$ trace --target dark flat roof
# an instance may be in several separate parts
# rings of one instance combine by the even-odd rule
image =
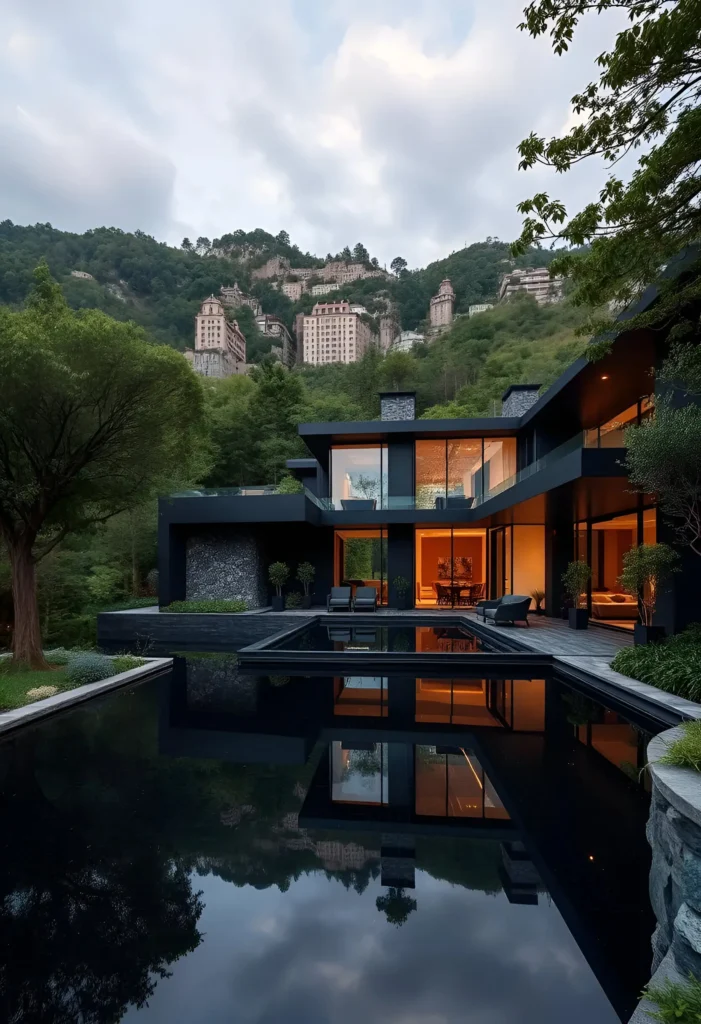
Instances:
[[[315,457],[320,460],[324,459],[329,447],[334,444],[346,444],[375,442],[379,443],[394,439],[414,440],[431,439],[436,437],[459,438],[479,437],[484,435],[501,436],[516,436],[521,419],[517,417],[491,417],[483,418],[428,420],[386,420],[335,422],[300,424],[298,428],[299,434]]]

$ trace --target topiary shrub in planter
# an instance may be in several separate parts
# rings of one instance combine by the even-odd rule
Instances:
[[[573,602],[573,606],[569,611],[568,615],[570,627],[578,630],[587,628],[589,615],[587,609],[581,606],[582,598],[582,592],[585,591],[591,576],[591,570],[588,564],[582,561],[574,561],[569,563],[565,572],[562,576],[562,582],[568,595]]]
[[[278,561],[271,564],[268,570],[268,576],[271,583],[276,589],[276,593],[271,602],[273,611],[284,611],[284,601],[282,593],[282,588],[289,578],[290,572],[289,566],[286,563]]]
[[[644,544],[632,548],[623,555],[623,570],[617,582],[630,594],[638,598],[641,622],[634,625],[634,641],[636,645],[658,642],[664,638],[664,627],[652,625],[657,600],[661,587],[666,583],[672,574],[679,571],[679,556],[669,545],[662,543]]]
[[[292,592],[285,597],[285,609],[300,609],[303,605],[303,598],[301,594],[297,592]]]
[[[75,686],[85,685],[105,679],[115,674],[112,659],[103,655],[92,653],[85,653],[76,656],[67,666],[66,675],[69,681]]]
[[[310,591],[310,587],[314,580],[315,576],[315,567],[309,562],[302,562],[298,567],[296,576],[299,582],[301,582],[304,588],[304,596],[302,604],[302,608],[310,608],[312,601]]]

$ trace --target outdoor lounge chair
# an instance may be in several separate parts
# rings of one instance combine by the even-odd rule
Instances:
[[[351,587],[332,587],[330,593],[327,598],[327,612],[342,611],[351,612]]]
[[[497,624],[513,624],[518,621],[525,621],[528,626],[527,616],[531,601],[530,596],[516,595],[505,595],[504,597],[494,600],[480,601],[477,605],[476,610],[478,617],[482,617],[484,622]]]
[[[375,612],[377,604],[377,588],[364,586],[356,588],[354,604],[354,611],[370,611]]]

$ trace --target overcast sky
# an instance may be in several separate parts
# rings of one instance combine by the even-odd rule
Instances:
[[[360,240],[384,263],[400,253],[415,267],[489,235],[511,241],[520,230],[516,202],[544,187],[576,208],[593,197],[605,178],[603,169],[586,165],[562,179],[546,171],[518,172],[516,146],[530,131],[555,134],[571,123],[569,98],[596,76],[595,57],[612,43],[621,15],[587,16],[569,54],[553,57],[546,40],[535,41],[517,28],[525,0],[123,0],[0,0],[0,216],[21,223],[47,222],[77,232],[104,224],[143,230],[175,245],[186,235],[215,237],[238,228],[286,229],[301,248],[323,255]]]

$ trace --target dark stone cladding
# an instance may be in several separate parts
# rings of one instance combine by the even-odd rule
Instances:
[[[146,651],[164,646],[175,649],[179,647],[203,651],[215,648],[241,648],[291,627],[290,617],[269,612],[265,613],[215,614],[114,612],[99,614],[97,628],[99,646],[108,651],[135,649]],[[294,625],[301,624],[308,616],[295,616]],[[321,608],[309,612],[310,619],[317,615]]]
[[[233,532],[215,529],[189,536],[186,543],[186,599],[243,599],[249,608],[259,608],[265,606],[267,599],[267,590],[264,579],[264,570],[261,553],[256,538],[253,533],[244,529]]]

